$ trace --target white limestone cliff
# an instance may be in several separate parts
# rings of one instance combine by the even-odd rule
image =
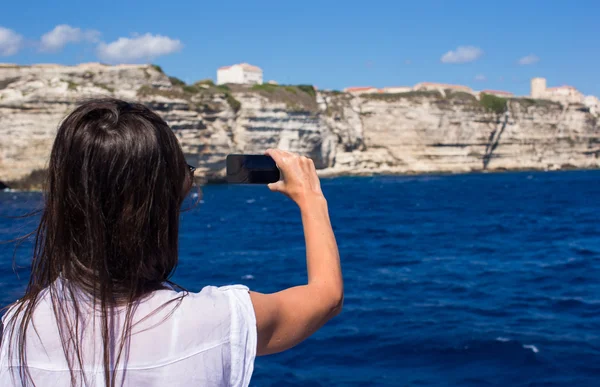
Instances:
[[[234,87],[229,91],[209,84],[181,87],[154,66],[83,64],[76,66],[41,65],[28,66],[0,65],[0,180],[13,187],[29,188],[39,186],[57,127],[62,118],[82,99],[103,96],[141,101],[156,110],[170,125],[180,140],[189,162],[198,166],[199,174],[209,181],[223,179],[225,156],[230,153],[262,153],[267,147],[278,147],[312,157],[323,175],[356,175],[392,173],[466,172],[484,170],[600,168],[600,129],[598,117],[582,105],[565,106],[550,102],[521,99],[508,100],[506,113],[495,113],[485,108],[473,97],[462,94],[413,93],[353,96],[344,93],[320,92],[314,97],[301,91],[281,88],[273,92]]]

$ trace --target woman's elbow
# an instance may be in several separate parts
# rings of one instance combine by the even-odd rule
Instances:
[[[324,286],[315,284],[313,289],[315,293],[312,294],[318,295],[315,299],[319,301],[315,305],[318,309],[318,314],[327,320],[339,314],[342,310],[344,299],[344,293],[343,286]]]
[[[330,313],[329,313],[331,317],[334,317],[341,313],[343,306],[344,298],[344,294],[343,289],[342,289],[332,294],[329,306]]]

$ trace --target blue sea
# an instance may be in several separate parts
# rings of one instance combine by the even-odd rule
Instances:
[[[295,348],[281,354],[257,358],[252,386],[596,386],[600,383],[600,171],[567,172],[482,174],[440,176],[344,178],[322,180],[340,249],[345,280],[346,297],[343,312],[312,337]],[[202,203],[182,215],[180,264],[173,280],[196,292],[206,285],[245,284],[255,291],[270,292],[306,282],[304,242],[298,210],[290,201],[262,186],[216,186],[203,187]],[[19,269],[20,279],[12,272],[13,246],[0,245],[0,301],[4,306],[21,295],[27,278],[27,268]],[[0,193],[0,215],[18,215],[40,207],[40,193]],[[35,218],[19,221],[0,218],[0,240],[28,232],[35,226]],[[30,253],[26,246],[17,252],[17,262],[26,268]]]

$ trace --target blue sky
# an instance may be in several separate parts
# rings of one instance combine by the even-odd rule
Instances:
[[[529,79],[534,76],[546,76],[549,86],[573,85],[586,94],[600,95],[600,2],[591,0],[572,1],[433,1],[376,1],[313,1],[259,1],[107,1],[97,2],[63,0],[57,1],[3,2],[0,14],[0,62],[24,64],[41,63],[73,64],[94,61],[113,63],[157,63],[168,73],[189,82],[206,78],[216,78],[216,67],[246,61],[263,68],[265,80],[273,79],[281,83],[309,83],[321,88],[341,89],[348,86],[403,86],[425,81],[465,84],[477,89],[507,90],[522,95],[529,93]]]

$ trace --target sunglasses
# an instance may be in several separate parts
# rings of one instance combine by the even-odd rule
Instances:
[[[196,169],[196,167],[192,166],[188,164],[187,163],[187,167],[188,167],[191,174],[193,174]]]

